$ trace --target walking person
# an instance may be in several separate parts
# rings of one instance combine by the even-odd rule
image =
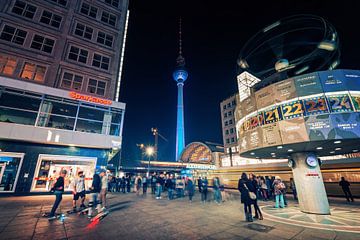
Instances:
[[[197,182],[199,193],[201,193],[202,189],[202,180],[200,176],[199,177],[197,181]]]
[[[206,203],[207,199],[208,187],[208,181],[206,176],[203,180],[202,178],[201,185],[201,199],[202,203]]]
[[[143,195],[147,193],[148,180],[146,176],[144,175],[142,179],[143,194]]]
[[[101,189],[101,176],[100,178],[99,174],[95,173],[93,176],[92,186],[90,188],[90,196],[89,205],[88,218],[91,218],[92,216],[93,209],[97,209],[99,213],[100,209],[99,200],[99,197]]]
[[[100,199],[102,207],[101,210],[102,211],[106,210],[106,197],[108,189],[108,178],[106,174],[106,170],[104,169],[100,169],[99,174],[101,178],[101,184]]]
[[[64,191],[64,179],[67,173],[67,172],[64,168],[62,171],[61,169],[60,175],[56,182],[54,183],[52,189],[51,187],[51,191],[54,191],[55,197],[56,195],[55,201],[52,208],[49,216],[48,217],[49,222],[51,220],[56,219],[55,213],[58,207],[62,200],[62,195]]]
[[[226,195],[225,188],[224,184],[221,184],[219,188],[220,188],[220,190],[222,202],[225,202],[226,198]]]
[[[76,203],[79,198],[81,198],[80,210],[85,208],[84,202],[85,202],[86,195],[85,190],[85,177],[82,170],[81,169],[78,173],[78,177],[76,177],[73,183],[73,208],[72,212],[76,212],[77,210],[77,208]]]
[[[174,179],[172,173],[169,178],[166,181],[165,185],[167,189],[168,193],[168,199],[171,200],[173,199],[173,192],[175,188],[175,184]]]
[[[255,202],[250,198],[250,189],[254,188],[253,187],[248,178],[246,173],[244,172],[243,172],[238,182],[238,190],[240,191],[241,195],[241,203],[245,204],[244,205],[245,220],[249,222],[253,222],[251,205]],[[252,194],[255,194],[255,192],[252,192]]]
[[[218,177],[215,177],[213,180],[214,197],[214,201],[218,204],[220,204],[221,200],[220,187],[220,181]]]
[[[352,203],[353,201],[354,203],[354,199],[350,190],[350,184],[347,180],[346,181],[344,177],[341,177],[341,181],[339,182],[339,186],[341,186],[346,198],[349,203],[351,198]]]
[[[191,178],[188,178],[187,183],[187,188],[186,186],[187,190],[190,204],[192,201],[192,199],[195,191],[195,187],[193,182]]]
[[[279,176],[276,176],[274,181],[273,184],[274,191],[275,197],[275,208],[282,208],[286,207],[284,206],[283,189],[286,187]]]
[[[253,218],[261,220],[263,220],[263,216],[261,211],[258,205],[258,198],[254,198],[256,199],[253,199],[252,198],[254,207],[255,215]],[[249,178],[251,186],[247,189],[252,192],[257,191],[258,187],[258,183],[256,178],[254,174],[249,174],[250,178]]]
[[[268,199],[268,186],[267,186],[265,178],[262,175],[260,178],[260,187],[262,194],[264,202],[265,201],[269,200]]]
[[[298,200],[296,187],[295,182],[293,178],[290,178],[290,188],[292,191],[294,198],[294,200]]]

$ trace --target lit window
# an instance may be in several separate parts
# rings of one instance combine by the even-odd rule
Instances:
[[[99,30],[97,38],[97,42],[103,44],[107,46],[112,47],[113,41],[113,37],[110,35],[100,31]]]
[[[16,1],[12,10],[12,12],[19,15],[24,16],[31,19],[33,18],[37,8],[34,6],[29,4],[22,1]]]
[[[109,69],[109,66],[110,58],[94,53],[92,65],[93,66],[107,70]]]
[[[62,20],[62,17],[58,15],[52,13],[48,11],[44,10],[40,19],[40,22],[54,27],[57,28],[59,28]]]
[[[81,8],[80,12],[93,18],[96,18],[97,16],[97,12],[99,10],[95,7],[88,5],[90,4],[83,3],[81,7]]]
[[[5,25],[2,32],[0,36],[0,39],[11,42],[21,45],[23,45],[24,42],[27,34],[27,32],[7,25]]]
[[[66,6],[67,2],[67,0],[51,0],[51,1],[63,6]]]
[[[21,74],[20,77],[25,79],[34,80],[38,82],[43,82],[44,80],[46,69],[46,67],[39,65],[34,64],[26,62],[23,69]]]
[[[92,39],[93,29],[90,27],[84,25],[80,23],[78,23],[76,24],[75,33],[76,35],[86,38],[90,40]]]
[[[116,16],[107,12],[103,11],[102,14],[101,21],[109,24],[113,26],[115,26],[116,22]]]
[[[7,57],[0,55],[0,73],[2,74],[9,75],[13,75],[16,65],[16,60],[12,58],[8,57]]]
[[[73,74],[68,72],[65,72],[63,76],[63,78],[61,83],[61,87],[69,89],[80,90],[81,90],[83,79],[83,77],[78,75]]]
[[[31,44],[31,48],[42,51],[47,53],[51,53],[55,42],[54,40],[48,38],[35,34],[33,40]]]
[[[119,0],[105,0],[105,3],[107,3],[117,8],[118,8],[119,4]]]
[[[77,47],[71,46],[69,53],[68,58],[75,61],[81,62],[86,64],[88,55],[88,51],[83,49],[81,49]]]
[[[90,93],[99,95],[104,96],[105,94],[106,82],[93,79],[89,79],[87,91]]]

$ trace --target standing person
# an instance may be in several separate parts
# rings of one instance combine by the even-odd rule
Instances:
[[[346,181],[344,177],[341,177],[341,181],[339,182],[339,186],[341,186],[346,198],[349,203],[351,198],[352,203],[353,201],[354,203],[354,199],[350,190],[350,184],[347,180]]]
[[[206,203],[207,199],[208,187],[208,181],[206,176],[203,180],[202,178],[201,185],[202,183],[201,187],[202,191],[201,192],[201,201],[204,203]]]
[[[218,177],[215,177],[213,180],[214,197],[215,202],[218,204],[220,204],[221,200],[220,187],[220,181]]]
[[[56,219],[55,213],[59,205],[62,200],[62,195],[64,191],[64,179],[67,173],[67,172],[64,168],[60,173],[60,175],[56,182],[54,183],[52,189],[50,190],[54,191],[56,198],[52,208],[49,217],[48,215],[48,220],[51,220]]]
[[[101,176],[100,178],[99,174],[95,173],[93,176],[92,186],[90,188],[90,196],[89,205],[88,218],[91,218],[92,216],[93,209],[96,208],[98,211],[98,213],[100,209],[99,202],[99,195],[101,191]]]
[[[260,187],[262,194],[264,202],[265,201],[269,200],[268,199],[268,186],[267,186],[265,178],[262,175],[260,178]]]
[[[279,176],[276,176],[274,181],[273,184],[274,191],[275,197],[275,208],[279,208],[279,204],[280,204],[280,208],[284,208],[284,202],[283,193],[283,189],[286,187]]]
[[[259,186],[258,187],[258,183],[257,179],[254,174],[249,174],[250,178],[249,177],[250,185],[248,188],[249,191],[254,192],[254,191],[256,192]],[[263,216],[261,211],[258,205],[258,201],[257,203],[258,198],[254,199],[252,199],[254,207],[255,214],[254,218],[256,219],[263,220]]]
[[[154,173],[151,178],[151,193],[154,194],[155,194],[156,190],[156,185],[157,177],[155,173]]]
[[[191,178],[188,178],[187,183],[187,190],[189,198],[189,201],[191,204],[193,196],[195,191],[195,187],[193,182]]]
[[[81,169],[78,173],[78,176],[74,179],[73,186],[73,210],[71,211],[76,212],[77,210],[76,203],[79,198],[81,198],[81,202],[80,209],[84,209],[85,207],[85,205],[84,204],[86,195],[85,190],[85,177],[82,170]]]
[[[137,176],[135,179],[135,190],[138,196],[140,193],[141,186],[142,184],[142,180],[141,176]]]
[[[101,184],[100,199],[102,204],[102,208],[101,211],[107,210],[106,209],[106,197],[108,185],[108,177],[107,177],[105,169],[100,169],[100,174],[99,174],[101,178]]]
[[[241,203],[245,204],[244,205],[244,209],[245,217],[246,221],[251,222],[253,221],[252,214],[251,206],[254,202],[250,197],[249,195],[250,189],[254,188],[252,186],[252,185],[249,180],[246,173],[244,172],[243,172],[238,182],[238,190],[240,191],[241,195]]]
[[[162,175],[160,175],[157,177],[156,184],[156,199],[161,199],[162,187],[164,183],[164,179],[163,179]]]
[[[199,177],[197,181],[199,193],[201,193],[202,189],[202,180],[200,176]]]
[[[270,176],[265,176],[265,181],[267,188],[267,194],[268,200],[272,199],[272,192],[271,187],[272,189],[272,183],[269,177]]]
[[[121,181],[120,185],[121,183],[121,189],[122,193],[126,193],[126,189],[125,191],[126,187],[126,180],[124,175],[120,180]]]
[[[220,184],[220,188],[219,186],[221,195],[222,202],[225,202],[226,196],[226,194],[224,184]]]
[[[131,182],[130,175],[127,175],[126,179],[126,183],[127,193],[130,193],[131,189]]]
[[[147,189],[148,181],[147,177],[144,175],[142,179],[143,194],[146,194],[147,193]]]
[[[290,188],[292,191],[294,198],[294,200],[298,200],[296,187],[295,182],[293,178],[290,178]]]
[[[175,184],[173,180],[173,175],[171,174],[169,178],[166,181],[165,186],[167,187],[168,191],[168,199],[171,200],[173,199],[173,191],[175,187]]]

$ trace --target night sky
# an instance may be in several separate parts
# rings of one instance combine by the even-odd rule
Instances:
[[[341,63],[338,68],[360,69],[360,26],[359,1],[335,1],[305,1],[194,1],[160,1],[130,0],[130,12],[121,89],[120,95],[121,101],[127,103],[123,133],[123,144],[122,159],[126,161],[140,159],[140,151],[136,145],[137,143],[154,144],[154,139],[151,133],[151,127],[157,127],[160,133],[170,141],[166,142],[159,138],[159,148],[158,159],[165,161],[175,161],[177,85],[172,76],[178,54],[178,20],[182,16],[183,34],[183,55],[185,59],[189,77],[184,86],[184,98],[185,138],[186,144],[195,141],[210,141],[222,144],[222,139],[220,111],[220,102],[237,91],[236,74],[236,59],[242,47],[250,37],[263,28],[280,19],[295,14],[314,14],[325,18],[333,24],[337,30],[340,38],[341,48]]]

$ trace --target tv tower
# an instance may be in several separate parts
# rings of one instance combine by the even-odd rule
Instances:
[[[182,36],[181,23],[181,19],[180,17],[179,24],[179,55],[176,60],[176,67],[174,72],[173,73],[173,78],[177,83],[178,90],[177,111],[177,118],[176,141],[176,161],[179,161],[180,157],[180,155],[182,152],[185,146],[184,120],[184,114],[183,93],[183,89],[184,83],[188,77],[188,73],[185,69],[185,60],[183,56],[182,55]]]

